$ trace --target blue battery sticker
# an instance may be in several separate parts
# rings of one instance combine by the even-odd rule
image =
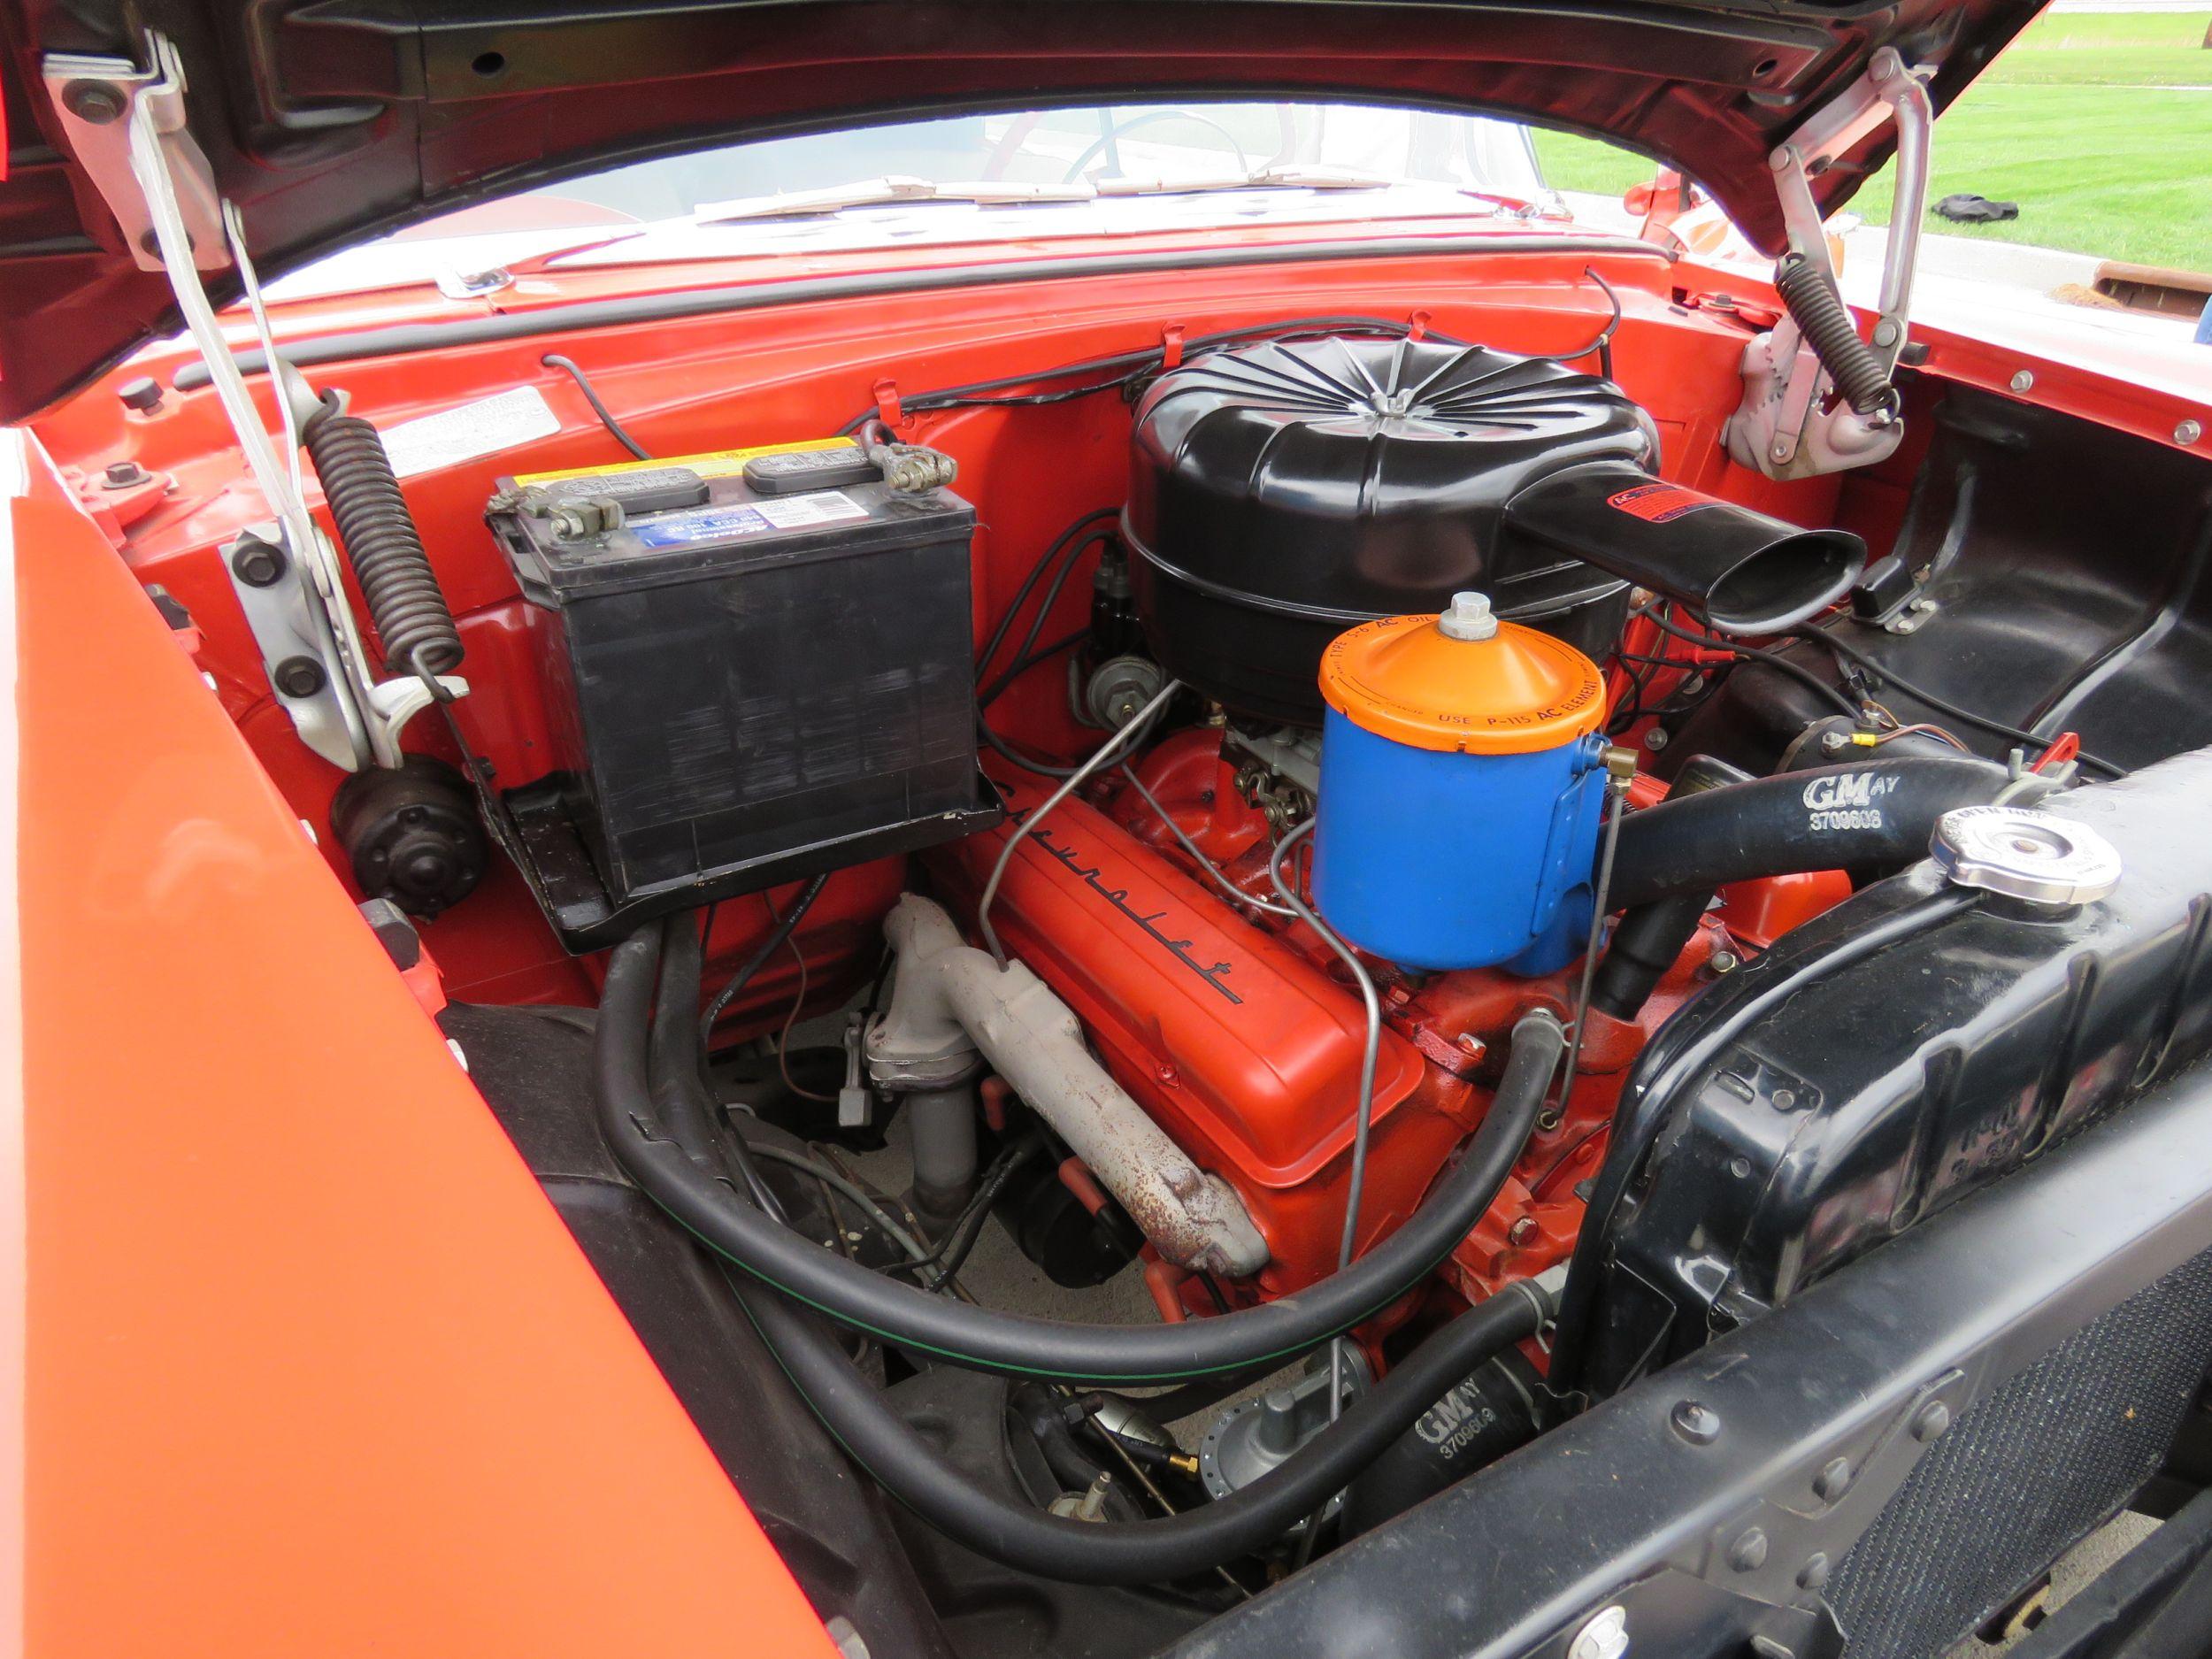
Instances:
[[[755,507],[741,505],[687,510],[633,521],[630,527],[642,546],[662,548],[758,534],[772,527],[768,520]]]

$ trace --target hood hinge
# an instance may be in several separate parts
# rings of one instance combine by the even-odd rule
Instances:
[[[302,478],[299,434],[323,400],[276,349],[235,208],[219,196],[209,162],[186,127],[183,70],[173,42],[149,30],[149,70],[123,58],[50,55],[42,73],[78,158],[100,189],[143,269],[163,270],[273,521],[255,526],[227,547],[223,559],[280,702],[308,748],[346,771],[400,764],[400,729],[431,702],[466,695],[467,682],[450,675],[376,680],[343,585],[335,549],[308,511]],[[236,265],[272,377],[283,432],[280,449],[262,422],[199,273]]]
[[[1748,342],[1743,358],[1744,398],[1724,428],[1728,451],[1739,463],[1778,480],[1825,474],[1876,463],[1896,450],[1903,434],[1892,375],[1907,338],[1909,307],[1927,189],[1932,109],[1921,76],[1891,48],[1876,51],[1865,77],[1812,118],[1770,157],[1789,245],[1777,273],[1788,310],[1774,327]],[[1890,119],[1897,127],[1895,190],[1877,315],[1870,341],[1862,341],[1840,295],[1809,178]],[[1839,374],[1849,395],[1837,395]]]

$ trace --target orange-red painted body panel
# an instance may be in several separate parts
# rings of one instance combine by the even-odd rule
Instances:
[[[10,504],[20,749],[19,872],[28,1196],[27,1652],[37,1659],[557,1655],[833,1653],[810,1608],[457,1061],[124,565],[58,488]]]

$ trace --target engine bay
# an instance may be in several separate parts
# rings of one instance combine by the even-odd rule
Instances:
[[[227,450],[206,373],[179,359],[151,402],[100,387],[51,416],[43,437],[374,926],[824,1616],[846,1617],[876,1653],[1152,1652],[1774,1309],[2177,1075],[2212,1046],[2212,845],[2199,831],[2212,715],[2187,689],[2212,664],[2201,461],[1920,370],[1898,375],[1904,444],[1870,469],[1778,482],[1728,458],[1755,307],[1675,287],[1663,260],[1578,249],[1507,254],[1444,285],[1417,260],[1191,280],[1215,288],[1166,319],[1127,279],[1096,280],[1056,316],[1003,289],[695,318],[314,369],[353,395],[296,410],[372,657],[423,690],[392,764],[334,765],[330,680],[283,606],[288,555]],[[1020,1306],[995,1306],[961,1279],[987,1232],[1029,1264]],[[550,428],[485,450],[449,415],[507,398]],[[1117,1283],[1136,1321],[1071,1316]],[[849,1458],[864,1485],[809,1477]]]

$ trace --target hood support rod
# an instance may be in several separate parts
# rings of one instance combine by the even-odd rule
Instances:
[[[142,268],[164,272],[273,521],[254,526],[225,547],[223,562],[270,675],[273,694],[310,749],[347,771],[400,765],[399,733],[409,719],[435,700],[467,695],[465,680],[437,676],[435,690],[419,675],[377,681],[343,586],[335,549],[308,511],[299,458],[302,427],[324,407],[313,387],[278,353],[234,206],[221,198],[206,157],[188,130],[182,60],[166,36],[148,31],[150,70],[122,58],[55,54],[43,59],[42,74],[70,143],[117,219]],[[283,440],[281,459],[245,384],[200,274],[235,265],[242,280],[265,362],[273,366]],[[312,657],[320,673],[297,672],[302,657]]]

